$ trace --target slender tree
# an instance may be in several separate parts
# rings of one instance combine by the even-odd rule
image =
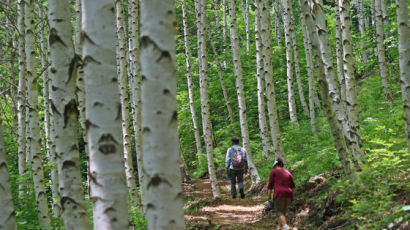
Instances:
[[[25,30],[26,60],[27,66],[26,70],[27,82],[27,100],[28,122],[27,130],[28,134],[27,138],[29,149],[29,154],[33,173],[34,189],[38,210],[39,223],[41,227],[46,227],[50,226],[50,220],[46,190],[45,191],[44,176],[40,140],[40,123],[38,111],[38,90],[37,72],[36,70],[38,61],[36,55],[35,32],[35,22],[34,13],[35,5],[33,0],[25,0]]]
[[[384,96],[386,101],[391,102],[393,101],[393,97],[390,88],[390,86],[388,78],[388,73],[386,64],[386,60],[384,48],[384,44],[383,23],[383,16],[381,8],[381,0],[374,0],[375,4],[374,3],[375,13],[376,37],[377,47],[377,51],[378,59],[380,74],[382,81],[382,85]]]
[[[176,79],[175,66],[176,52],[175,48],[176,20],[174,13],[174,0],[143,0],[141,6],[141,41],[141,63],[143,80],[142,89],[143,107],[142,112],[143,134],[143,169],[146,173],[146,178],[143,185],[146,190],[146,210],[145,214],[147,221],[148,229],[184,229],[183,204],[180,172],[178,167],[180,160],[178,145],[176,101]]]
[[[94,229],[128,229],[128,200],[125,175],[121,126],[121,109],[119,91],[117,81],[115,51],[116,34],[115,23],[115,0],[93,1],[82,0],[82,29],[83,37],[82,41],[86,97],[86,130],[89,143],[90,163],[90,197],[93,202]]]
[[[264,72],[264,68],[262,56],[262,43],[260,33],[261,26],[260,25],[260,3],[257,2],[255,9],[255,32],[256,54],[256,64],[257,68],[256,70],[257,86],[258,110],[259,132],[261,137],[262,147],[265,159],[269,159],[270,149],[269,136],[266,118],[265,99],[264,97],[265,93],[264,79],[263,77]]]
[[[206,18],[205,9],[206,5],[204,0],[196,0],[195,3],[196,14],[198,41],[199,66],[200,86],[201,105],[202,117],[202,122],[204,137],[206,147],[208,164],[208,170],[212,188],[213,196],[215,197],[219,197],[220,193],[216,176],[214,164],[214,154],[212,140],[212,126],[210,118],[209,100],[208,91],[208,65],[206,45]]]
[[[275,157],[284,157],[284,151],[280,131],[277,111],[275,90],[274,85],[273,69],[272,50],[272,42],[270,20],[270,9],[269,4],[267,0],[259,0],[256,2],[259,10],[260,20],[260,35],[262,46],[261,50],[262,54],[263,66],[263,74],[265,79],[267,104],[270,130],[272,141],[274,148]]]
[[[249,23],[250,23],[249,16],[249,5],[248,0],[242,0],[241,1],[241,7],[243,20],[245,25],[246,43],[246,51],[249,52],[250,50],[250,34]],[[243,2],[245,1],[245,3]]]
[[[17,230],[16,217],[13,204],[11,187],[10,182],[10,178],[8,169],[8,165],[6,159],[5,144],[3,136],[2,120],[0,117],[0,189],[0,205],[2,208],[2,213],[0,216],[0,229]]]
[[[400,80],[402,92],[402,96],[404,112],[405,126],[405,130],[408,149],[410,153],[410,71],[410,39],[409,41],[410,33],[409,23],[408,6],[408,1],[404,0],[396,0],[397,23],[398,27],[399,39],[399,54],[400,76]]]
[[[242,72],[242,68],[240,56],[239,38],[238,33],[236,15],[236,6],[234,0],[228,0],[229,9],[230,33],[232,54],[233,58],[234,70],[236,77],[236,84],[237,92],[239,107],[239,111],[240,123],[243,145],[247,153],[247,157],[252,184],[256,184],[260,182],[260,178],[258,173],[256,167],[253,162],[250,146],[250,142],[246,114],[246,107]]]
[[[365,20],[365,10],[363,2],[363,0],[357,0],[358,10],[358,14],[359,30],[361,37],[360,42],[361,50],[361,54],[363,62],[366,64],[368,63],[368,55],[367,50],[366,48],[367,44],[365,36],[365,27],[366,29]],[[338,5],[338,1],[340,0],[336,0],[336,8]],[[338,14],[338,9],[336,12],[336,18]]]
[[[131,144],[131,137],[129,131],[130,126],[129,109],[128,81],[127,70],[127,61],[126,56],[127,44],[125,36],[125,31],[123,15],[123,4],[121,0],[116,0],[116,12],[117,34],[118,41],[117,56],[117,60],[119,83],[120,96],[121,104],[122,126],[123,145],[124,153],[124,163],[126,179],[130,198],[134,206],[140,206],[140,202],[137,188],[134,173],[132,153]]]
[[[285,31],[285,43],[286,53],[287,81],[288,97],[289,115],[292,123],[297,124],[298,120],[297,119],[295,96],[293,85],[293,70],[292,47],[292,38],[291,33],[292,35],[291,20],[291,12],[292,14],[291,1],[289,0],[283,0],[283,7],[284,5],[283,15]]]
[[[342,36],[341,19],[339,10],[339,0],[335,0],[335,16],[335,25],[336,33],[335,31],[336,37],[335,35],[336,55],[336,59],[337,75],[339,83],[340,89],[341,102],[345,105],[346,99],[346,84],[344,75],[343,64],[343,53]]]

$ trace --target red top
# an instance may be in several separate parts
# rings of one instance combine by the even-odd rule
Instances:
[[[277,168],[272,170],[270,174],[269,179],[268,189],[274,189],[274,200],[278,197],[286,197],[292,199],[293,199],[293,194],[292,189],[296,187],[295,186],[292,176],[288,170],[281,168]]]

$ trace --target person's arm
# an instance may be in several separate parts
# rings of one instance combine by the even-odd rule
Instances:
[[[247,174],[248,170],[248,165],[247,156],[247,152],[246,151],[243,147],[242,150],[244,154],[244,169],[245,167],[244,173]]]
[[[272,202],[272,191],[274,187],[274,175],[273,170],[270,174],[269,178],[268,189],[268,201],[271,202]]]
[[[225,170],[228,174],[230,163],[231,163],[230,154],[229,155],[230,151],[230,149],[229,147],[226,154],[225,163]]]
[[[272,197],[271,199],[272,195],[272,189],[268,189],[268,201],[271,202],[272,202]]]
[[[293,180],[292,175],[290,175],[290,185],[291,189],[294,189],[295,188],[295,184]]]

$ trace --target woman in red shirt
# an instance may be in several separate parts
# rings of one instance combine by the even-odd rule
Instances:
[[[268,191],[268,202],[273,203],[271,198],[272,194],[272,189],[274,189],[273,200],[274,198],[274,206],[278,216],[279,229],[289,229],[286,221],[286,217],[285,217],[287,209],[293,198],[293,189],[295,186],[291,173],[287,170],[283,168],[284,166],[284,159],[279,157],[273,164],[273,169],[270,174],[269,178]]]

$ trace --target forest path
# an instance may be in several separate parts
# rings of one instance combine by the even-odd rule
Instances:
[[[184,184],[184,194],[188,201],[188,205],[191,205],[191,210],[195,210],[193,212],[185,215],[185,219],[187,224],[187,229],[236,229],[276,229],[276,218],[272,218],[269,214],[270,218],[262,217],[262,211],[266,200],[261,197],[250,197],[232,199],[230,195],[230,180],[220,180],[218,181],[221,192],[221,197],[217,199],[213,199],[211,185],[209,179],[198,179],[189,184]],[[197,207],[196,209],[192,207]]]

